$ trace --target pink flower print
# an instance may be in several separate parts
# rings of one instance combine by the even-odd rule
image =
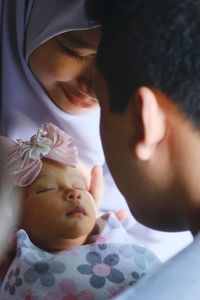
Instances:
[[[44,259],[40,261],[37,261],[33,255],[30,255],[29,260],[30,268],[28,268],[24,274],[24,281],[28,283],[28,284],[32,284],[36,282],[36,281],[40,281],[40,282],[44,287],[48,287],[53,286],[53,285],[56,280],[56,275],[64,272],[65,270],[65,265],[59,261],[50,259]]]
[[[90,252],[86,255],[86,259],[89,264],[78,265],[77,270],[82,274],[87,275],[91,275],[90,282],[91,286],[98,289],[104,287],[105,283],[106,283],[106,279],[111,282],[117,284],[121,283],[125,280],[124,276],[121,271],[120,271],[113,267],[116,266],[119,262],[119,258],[118,254],[112,253],[108,255],[102,260],[102,259],[99,253],[95,252]]]
[[[108,288],[108,293],[109,291],[110,297],[108,298],[112,298],[118,295],[124,291],[125,289],[125,287],[121,286],[119,287],[114,287],[116,288],[112,287]]]
[[[63,254],[68,253],[72,256],[74,257],[78,257],[79,255],[78,251],[74,250],[74,248],[70,248],[72,249],[67,249],[60,252],[60,254]]]
[[[15,271],[13,270],[10,271],[8,275],[8,280],[5,285],[4,289],[9,292],[10,295],[14,295],[16,291],[16,288],[22,285],[23,281],[22,280],[19,276],[20,272],[20,269],[18,268],[16,268]]]
[[[63,299],[61,300],[92,300],[96,297],[95,296],[94,292],[86,289],[87,290],[81,290],[81,291],[77,293],[77,290],[75,282],[70,279],[65,279],[61,282],[60,286],[61,290],[65,295]]]
[[[35,300],[39,299],[37,296],[31,293],[26,293],[24,296],[23,300]]]
[[[62,300],[63,298],[63,294],[59,292],[50,292],[45,296],[44,300]]]
[[[96,241],[96,244],[106,244],[106,242],[107,242],[105,237],[103,235],[99,235]]]
[[[75,282],[70,279],[66,278],[60,282],[60,292],[52,292],[47,295],[44,300],[94,300],[95,298],[95,293],[92,291],[86,289],[79,292],[77,292],[77,288]]]
[[[35,292],[31,291],[31,289],[27,289],[23,294],[23,300],[38,300],[39,299],[37,295],[36,296]]]
[[[139,273],[135,271],[131,273],[131,275],[133,279],[134,280],[130,281],[129,285],[133,285],[134,284],[141,278],[145,275],[147,275],[145,273],[139,274]]]

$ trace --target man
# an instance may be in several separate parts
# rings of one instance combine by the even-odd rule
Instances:
[[[190,229],[195,237],[194,242],[166,264],[150,278],[144,280],[120,296],[119,299],[193,299],[200,299],[200,261],[199,257],[200,245],[200,237],[198,233],[200,226],[200,186],[199,182],[200,166],[200,65],[200,0],[156,0],[152,1],[144,0],[114,0],[106,1],[90,0],[87,6],[87,11],[90,17],[98,19],[102,24],[102,38],[99,46],[97,58],[97,72],[94,79],[94,87],[100,102],[101,110],[101,136],[108,165],[118,186],[128,201],[133,214],[142,223],[155,229],[173,231]]]

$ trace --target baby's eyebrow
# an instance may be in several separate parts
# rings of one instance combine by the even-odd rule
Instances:
[[[46,180],[51,178],[53,177],[49,174],[42,174],[38,175],[38,176],[33,183],[33,187],[36,188],[38,185],[43,183],[45,179]]]
[[[81,179],[84,183],[87,187],[86,183],[86,180],[85,179],[82,175],[74,174],[73,173],[72,178],[79,179]]]
[[[39,174],[37,178],[35,180],[31,185],[30,190],[30,192],[34,194],[37,189],[42,187],[44,186],[45,188],[46,183],[49,184],[49,180],[48,182],[47,179],[48,177],[49,179],[53,177],[49,174]],[[44,181],[45,180],[47,181]]]
[[[36,182],[41,179],[44,179],[50,177],[52,176],[49,174],[39,174],[37,178],[36,177]]]

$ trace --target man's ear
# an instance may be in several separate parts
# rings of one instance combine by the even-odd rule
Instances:
[[[136,100],[138,103],[140,114],[140,119],[142,123],[140,125],[143,129],[143,134],[141,139],[137,143],[135,150],[135,154],[138,159],[145,161],[150,159],[154,152],[158,143],[159,143],[164,136],[166,129],[165,115],[160,105],[157,97],[153,90],[147,87],[140,87],[136,93]]]

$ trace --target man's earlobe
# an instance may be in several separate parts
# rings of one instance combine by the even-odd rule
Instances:
[[[165,135],[166,128],[165,115],[161,107],[160,107],[158,99],[154,91],[147,87],[140,87],[138,90],[136,95],[139,107],[141,124],[140,125],[143,129],[143,135],[141,139],[140,139],[135,147],[135,154],[138,159],[146,161],[150,159],[154,152],[158,144]]]

